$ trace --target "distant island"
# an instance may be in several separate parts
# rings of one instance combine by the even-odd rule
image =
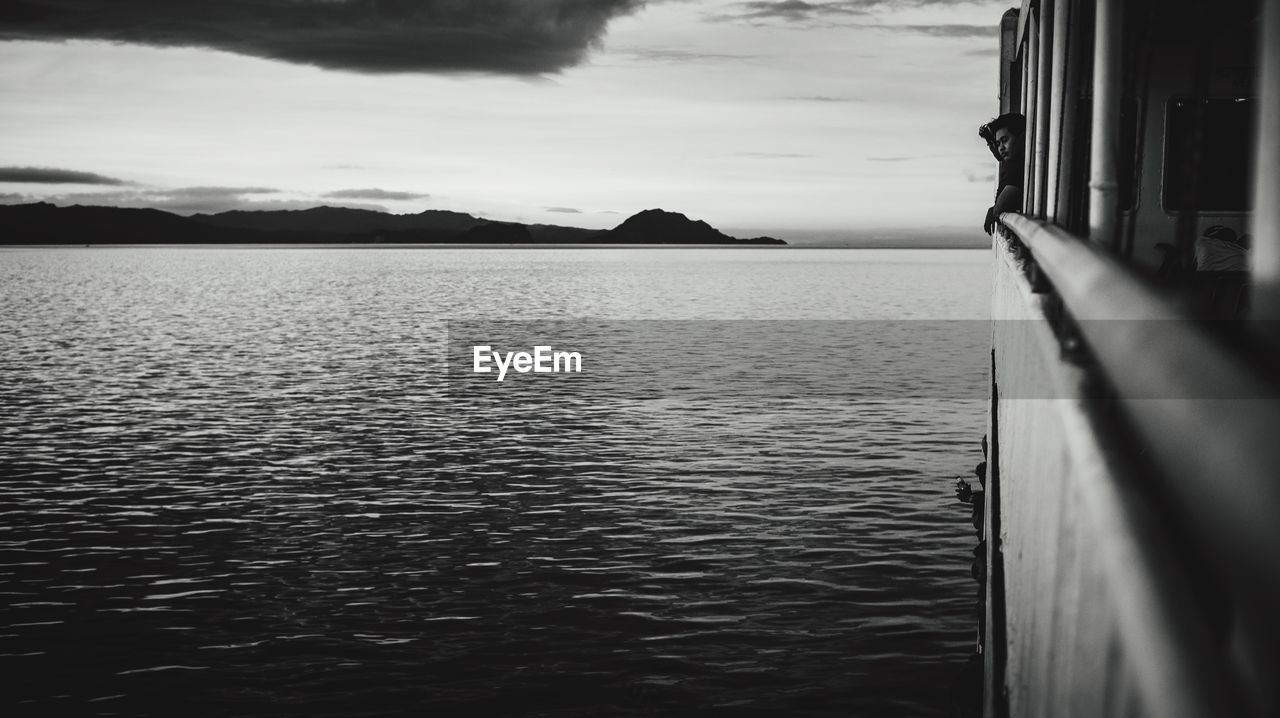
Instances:
[[[44,202],[31,204],[0,205],[0,225],[6,229],[0,244],[260,244],[287,243],[324,244],[651,244],[674,245],[786,245],[784,240],[768,237],[741,239],[726,235],[705,222],[656,208],[638,212],[610,230],[594,230],[563,226],[490,221],[464,213],[436,210],[400,215],[368,210],[324,206],[305,210],[234,211],[185,217],[160,210],[93,206],[60,207]]]

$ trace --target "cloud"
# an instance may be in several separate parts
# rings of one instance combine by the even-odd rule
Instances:
[[[154,208],[179,214],[212,213],[234,210],[260,210],[305,209],[327,204],[353,208],[386,211],[385,207],[376,204],[353,202],[324,202],[316,200],[296,199],[258,198],[258,196],[276,194],[281,190],[264,187],[239,187],[193,186],[167,189],[159,188],[97,192],[60,194],[39,198],[60,205],[74,204],[138,208]]]
[[[981,183],[994,185],[996,178],[996,173],[992,171],[976,171],[969,169],[964,169],[963,174],[967,182],[974,183]]]
[[[286,192],[275,188],[255,186],[191,186],[175,188],[134,188],[109,191],[64,193],[41,195],[0,194],[0,203],[11,203],[44,201],[63,206],[76,204],[83,205],[158,209],[178,214],[215,213],[233,210],[291,210],[306,209],[322,206],[333,206],[387,212],[387,208],[379,203],[351,201],[362,197],[339,198],[328,195],[308,198],[292,192],[293,197],[271,197]],[[369,192],[382,190],[351,190],[348,192]],[[408,194],[387,192],[388,195]],[[427,195],[410,195],[415,198]]]
[[[564,213],[579,214],[583,213],[579,209],[567,207],[546,207],[545,210],[549,212]]]
[[[982,48],[970,50],[963,53],[965,56],[993,58],[998,57],[1000,53],[999,48]]]
[[[862,98],[816,95],[814,96],[790,96],[782,99],[794,101],[836,103],[861,102],[867,101]]]
[[[123,185],[130,184],[123,180],[89,172],[52,168],[22,167],[0,167],[0,182],[13,183],[66,184]]]
[[[885,25],[877,27],[892,31],[918,33],[935,37],[958,38],[990,38],[998,35],[999,27],[993,24],[989,25],[940,24],[936,25]],[[982,50],[983,53],[997,52],[993,50]]]
[[[698,52],[676,49],[648,48],[621,49],[616,51],[638,59],[659,62],[675,62],[680,63],[689,62],[723,60],[751,60],[756,59],[757,55]]]
[[[907,156],[887,156],[883,157],[867,157],[867,160],[878,162],[899,162],[912,160],[918,158]]]
[[[276,193],[280,190],[264,187],[242,187],[195,186],[189,187],[166,189],[154,189],[119,195],[121,202],[131,202],[119,206],[137,206],[152,207],[178,213],[208,212],[242,208],[264,204],[259,200],[252,200],[249,196]],[[103,198],[110,198],[111,194],[103,194]]]
[[[799,153],[784,153],[762,152],[753,152],[746,151],[734,153],[734,156],[751,158],[764,159],[799,158],[806,158],[811,157],[814,155]]]
[[[944,37],[988,37],[998,33],[996,24],[978,26],[953,24],[923,25],[883,24],[871,22],[875,13],[907,7],[925,7],[970,4],[970,0],[834,0],[822,2],[809,2],[805,0],[751,0],[734,3],[734,10],[724,13],[709,15],[707,19],[719,21],[766,21],[773,20],[799,24],[828,23],[861,28],[911,32]],[[849,21],[859,17],[862,21]],[[838,22],[842,17],[846,22]]]
[[[146,0],[114,0],[106,5],[99,0],[6,0],[0,6],[0,40],[51,40],[82,39],[157,46],[204,47],[269,59],[368,73],[421,72],[480,72],[527,75],[555,72],[580,62],[590,47],[600,41],[610,20],[639,10],[645,0],[267,0],[243,0],[193,3]]]
[[[307,209],[320,206],[337,206],[386,212],[386,208],[378,204],[347,202],[325,202],[314,200],[292,199],[279,199],[257,200],[233,193],[219,194],[213,193],[192,195],[173,190],[157,190],[153,191],[129,192],[76,193],[51,196],[42,199],[61,206],[76,204],[85,205],[159,209],[177,214],[214,213],[235,210],[288,210]]]
[[[866,15],[869,7],[880,3],[855,2],[825,2],[813,3],[802,0],[779,0],[777,1],[752,1],[736,3],[737,11],[718,15],[713,19],[730,20],[746,20],[779,19],[793,22],[810,20],[820,16],[845,15]]]
[[[429,194],[385,190],[376,188],[367,189],[347,189],[330,192],[321,196],[326,198],[368,200],[408,200],[429,198]]]
[[[277,189],[265,187],[236,187],[214,186],[193,186],[180,188],[150,190],[155,194],[175,197],[198,198],[233,196],[252,194],[268,194],[281,192]]]

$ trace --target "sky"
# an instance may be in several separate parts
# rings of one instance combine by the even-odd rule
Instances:
[[[193,4],[144,0],[6,0],[0,7],[0,201],[154,207],[182,214],[240,209],[293,209],[321,205],[375,208],[400,214],[440,208],[501,220],[607,229],[639,210],[661,207],[726,228],[775,233],[959,227],[978,231],[995,182],[993,161],[975,128],[997,113],[997,23],[1011,3],[940,0],[237,0]]]

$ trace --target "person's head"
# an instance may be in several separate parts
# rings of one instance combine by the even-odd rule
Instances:
[[[1021,160],[1023,155],[1025,127],[1025,118],[1021,114],[1013,113],[1007,113],[999,116],[981,128],[980,133],[987,141],[994,155],[1001,161]]]
[[[1241,239],[1233,229],[1222,225],[1213,225],[1201,232],[1203,237],[1233,244],[1242,244]]]

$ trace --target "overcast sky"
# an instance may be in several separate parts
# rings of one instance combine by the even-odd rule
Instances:
[[[150,206],[180,212],[335,205],[374,207],[400,213],[445,208],[503,220],[609,228],[638,210],[660,206],[727,228],[857,229],[956,226],[976,229],[991,198],[994,167],[975,127],[996,113],[996,27],[1010,1],[876,0],[664,0],[231,0],[194,4],[145,0],[4,0],[0,19],[0,200]]]

